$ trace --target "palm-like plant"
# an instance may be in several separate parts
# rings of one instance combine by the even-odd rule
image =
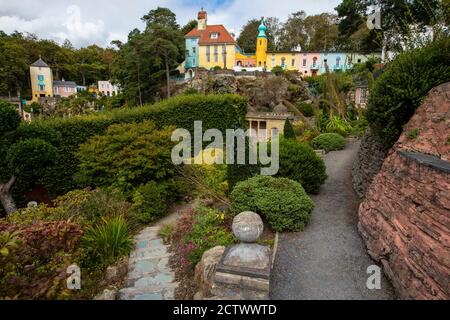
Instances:
[[[103,218],[101,223],[95,226],[92,226],[87,229],[82,240],[83,246],[91,253],[98,258],[107,263],[112,261],[121,256],[128,254],[133,247],[133,241],[127,221],[120,215],[111,217]]]

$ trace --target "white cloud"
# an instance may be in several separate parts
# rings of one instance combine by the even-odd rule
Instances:
[[[170,8],[177,16],[178,22],[182,25],[195,18],[202,5],[208,12],[208,19],[210,24],[224,24],[232,32],[238,34],[245,23],[250,19],[265,16],[278,16],[283,22],[289,14],[297,11],[304,10],[309,14],[314,14],[322,12],[331,12],[342,0],[279,0],[275,2],[271,0],[245,1],[231,0],[213,9],[206,0],[79,0],[47,0],[44,5],[42,0],[0,0],[0,30],[10,33],[15,30],[34,33],[41,38],[49,38],[61,43],[67,38],[77,47],[89,45],[94,43],[105,47],[113,40],[125,41],[129,32],[135,28],[144,28],[140,18],[149,11],[159,6]]]

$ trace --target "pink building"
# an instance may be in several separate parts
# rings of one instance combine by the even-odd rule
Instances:
[[[108,96],[114,96],[118,94],[119,93],[119,89],[118,86],[114,85],[111,84],[110,81],[98,81],[98,89],[101,95]]]
[[[65,81],[63,78],[62,81],[53,81],[53,95],[57,97],[68,97],[72,95],[77,93],[77,85],[75,82],[71,81]]]
[[[300,53],[300,72],[304,77],[311,76],[319,75],[319,72],[321,64],[321,53],[317,52],[318,53],[311,52],[313,53],[305,52],[304,53]]]

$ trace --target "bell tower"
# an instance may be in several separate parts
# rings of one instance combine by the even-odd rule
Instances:
[[[207,12],[203,10],[203,7],[200,12],[198,14],[198,30],[205,30],[207,26]]]
[[[268,39],[267,35],[266,34],[267,28],[264,23],[264,18],[262,18],[261,23],[258,29],[259,33],[257,37],[256,54],[256,61],[257,67],[266,67],[267,61]]]

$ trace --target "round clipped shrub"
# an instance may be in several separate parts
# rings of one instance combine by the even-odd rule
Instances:
[[[277,178],[266,176],[257,176],[248,180],[238,183],[230,195],[232,213],[237,214],[247,211],[252,211],[261,215],[263,219],[269,223],[273,230],[280,232],[287,231],[299,231],[303,229],[310,219],[314,204],[301,185],[297,182],[284,178]]]
[[[327,177],[325,165],[323,161],[309,145],[295,140],[280,138],[279,162],[280,166],[276,177],[284,177],[299,182],[307,193],[311,194],[315,194],[319,192],[320,187],[325,181]]]
[[[341,150],[345,148],[346,144],[346,142],[345,138],[340,135],[336,133],[325,133],[320,135],[312,140],[311,144],[314,149],[320,150],[324,150],[327,152]]]
[[[389,64],[383,74],[376,81],[370,95],[367,113],[367,119],[372,130],[378,138],[388,150],[397,141],[402,132],[404,124],[408,122],[431,89],[443,83],[450,81],[450,37],[445,37],[425,47],[407,52],[399,56]]]

